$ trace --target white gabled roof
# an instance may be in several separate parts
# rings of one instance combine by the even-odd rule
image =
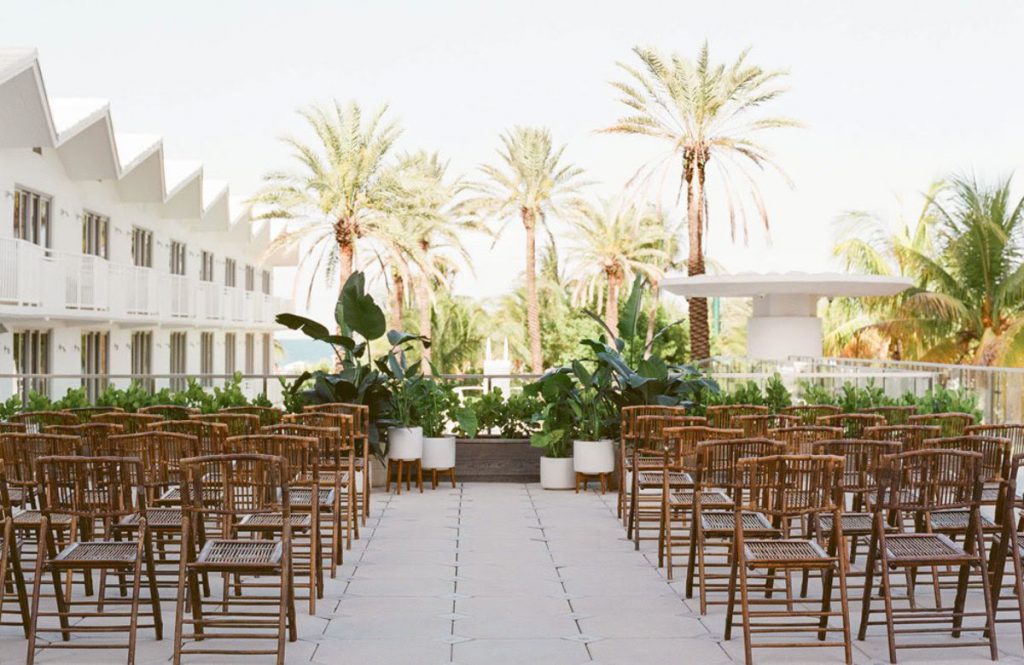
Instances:
[[[227,182],[205,180],[203,166],[199,161],[173,161],[165,159],[162,137],[150,134],[126,134],[115,131],[108,100],[88,98],[50,98],[46,91],[36,49],[0,49],[0,149],[55,148],[68,176],[74,180],[114,180],[124,201],[163,204],[164,217],[194,222],[198,228],[219,231],[244,228],[250,241],[266,233],[250,224],[249,206],[231,200]]]

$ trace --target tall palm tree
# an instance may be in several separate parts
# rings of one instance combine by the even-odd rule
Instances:
[[[699,275],[705,272],[703,235],[707,225],[707,196],[705,187],[708,165],[715,165],[726,193],[730,224],[734,237],[738,221],[747,234],[746,211],[741,199],[730,194],[740,189],[748,190],[758,216],[767,230],[769,218],[750,165],[761,171],[765,166],[778,168],[765,147],[754,140],[764,130],[797,126],[793,120],[779,117],[758,117],[754,113],[784,92],[777,84],[785,72],[767,70],[746,63],[746,49],[732,65],[711,64],[706,41],[693,62],[675,53],[667,57],[652,48],[635,47],[633,51],[642,64],[640,68],[620,62],[618,66],[628,75],[628,80],[611,84],[621,93],[620,101],[630,108],[630,113],[602,131],[655,137],[670,144],[670,154],[646,168],[649,174],[676,163],[681,165],[680,189],[686,188],[688,236],[688,275]],[[710,356],[707,302],[705,298],[690,298],[691,356],[698,359]]]
[[[581,205],[578,193],[586,183],[582,180],[583,169],[563,161],[564,147],[554,148],[549,130],[540,128],[516,127],[501,136],[501,146],[498,151],[499,161],[497,165],[481,165],[483,180],[467,185],[474,195],[464,202],[464,208],[474,219],[497,222],[496,238],[505,229],[510,221],[519,219],[526,232],[526,249],[527,325],[530,348],[531,371],[538,373],[543,370],[536,264],[537,229],[545,229],[550,216],[563,216]]]
[[[619,313],[619,296],[623,285],[632,282],[635,274],[642,274],[651,282],[659,280],[665,253],[658,245],[662,228],[653,208],[639,208],[634,204],[605,200],[598,207],[586,206],[572,220],[576,241],[572,251],[575,281],[574,295],[577,301],[597,302],[599,308],[603,299],[605,306],[604,321],[612,334],[617,334]]]
[[[403,188],[388,166],[388,157],[401,131],[395,123],[383,120],[388,107],[383,106],[364,120],[363,110],[354,101],[343,107],[336,101],[330,106],[314,106],[298,111],[317,140],[309,144],[291,136],[280,139],[290,148],[295,169],[268,172],[264,177],[265,187],[251,200],[268,208],[259,218],[286,220],[286,228],[271,244],[269,251],[288,246],[302,246],[305,251],[299,267],[313,260],[313,274],[325,269],[328,277],[336,274],[340,288],[353,270],[359,239],[374,236],[385,215],[406,204]]]

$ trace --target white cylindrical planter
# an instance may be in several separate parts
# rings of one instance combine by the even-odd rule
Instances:
[[[456,444],[454,436],[444,436],[442,437],[424,437],[422,451],[422,466],[423,470],[444,469],[450,469],[455,467],[456,459]]]
[[[544,456],[540,458],[540,484],[543,489],[562,490],[575,488],[575,473],[572,458],[552,458]]]
[[[596,441],[573,441],[573,448],[574,472],[583,474],[594,475],[613,473],[615,467],[615,454],[612,439],[603,439]]]
[[[387,455],[389,459],[406,461],[421,459],[423,454],[423,439],[421,427],[391,427],[388,431],[388,451]]]

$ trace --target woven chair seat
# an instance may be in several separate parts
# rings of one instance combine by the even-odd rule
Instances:
[[[28,494],[23,487],[18,487],[10,486],[8,489],[8,496],[12,505],[19,505],[24,503]]]
[[[133,542],[99,541],[73,543],[62,550],[54,561],[70,564],[96,566],[103,564],[129,564],[135,562],[137,555],[137,544]]]
[[[863,536],[870,535],[873,527],[873,514],[869,513],[842,513],[841,518],[842,534],[846,536]],[[819,524],[820,530],[824,533],[830,533],[833,526],[833,517],[831,513],[819,514]]]
[[[890,562],[911,565],[918,561],[937,562],[956,561],[971,557],[958,545],[942,534],[897,534],[886,537],[886,549]]]
[[[241,530],[265,531],[270,530],[280,530],[283,524],[283,513],[255,513],[246,516],[239,522],[238,527]],[[291,514],[289,521],[293,528],[308,529],[311,525],[312,518],[310,514]]]
[[[294,487],[289,489],[289,501],[291,506],[310,506],[312,497],[312,488]],[[319,502],[319,506],[324,507],[329,507],[333,505],[334,491],[332,488],[318,488]]]
[[[997,482],[992,484],[987,484],[983,487],[982,496],[982,502],[986,504],[993,504],[999,500],[1001,492],[1001,487]]]
[[[789,563],[800,564],[818,562],[825,563],[830,560],[827,554],[816,542],[800,539],[775,539],[771,540],[753,540],[744,542],[744,551],[748,564],[756,564],[777,563],[784,566]]]
[[[705,508],[727,508],[733,506],[733,501],[723,490],[718,489],[701,490],[701,506]],[[683,490],[672,492],[669,496],[669,506],[675,508],[690,508],[693,506],[694,494],[694,490]]]
[[[183,514],[181,508],[149,508],[146,515],[147,526],[152,529],[180,529],[183,521]],[[141,514],[134,514],[126,516],[119,521],[119,526],[128,527],[137,527],[141,520]]]
[[[320,470],[318,476],[318,481],[322,484],[327,484],[332,485],[336,483],[343,485],[347,484],[349,480],[349,475],[348,471],[326,471]],[[309,484],[313,482],[313,473],[307,472],[299,475],[296,479],[296,483]]]
[[[156,503],[161,504],[181,504],[181,488],[173,488],[168,490],[157,499]],[[220,501],[222,492],[220,488],[216,487],[205,487],[203,491],[204,502],[212,503]]]
[[[735,527],[735,511],[701,511],[701,526],[704,532],[710,534],[733,534]],[[745,533],[755,533],[762,536],[766,534],[777,533],[768,520],[763,514],[746,510],[742,516],[743,529]]]
[[[282,545],[280,541],[254,540],[214,540],[206,542],[196,561],[196,565],[214,568],[219,567],[249,566],[264,567],[274,567],[281,561],[282,553]]]
[[[970,516],[970,511],[966,510],[944,510],[932,512],[930,516],[933,530],[939,532],[964,532],[968,527]],[[981,528],[984,530],[993,530],[998,528],[996,524],[982,514],[981,517]]]
[[[639,456],[636,460],[637,466],[640,468],[647,468],[658,467],[664,464],[664,457],[646,456]],[[632,471],[634,468],[634,461],[632,457],[626,457],[624,466],[627,471]]]
[[[640,486],[648,487],[657,486],[659,487],[663,485],[664,471],[641,471],[638,475],[638,482]],[[669,472],[668,482],[670,487],[681,487],[692,486],[693,482],[692,477],[686,472]]]
[[[37,527],[41,524],[42,512],[38,510],[25,510],[15,515],[13,519],[15,528],[30,527]],[[71,526],[71,516],[63,514],[50,514],[50,526],[63,527]]]

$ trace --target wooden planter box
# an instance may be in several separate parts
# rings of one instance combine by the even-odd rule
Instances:
[[[543,453],[542,449],[531,446],[528,439],[507,439],[496,437],[484,436],[470,439],[458,438],[456,444],[456,470],[459,482],[502,482],[535,483],[539,482],[539,460]]]

